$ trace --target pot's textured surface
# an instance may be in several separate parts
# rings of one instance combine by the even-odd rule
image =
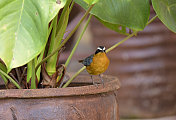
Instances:
[[[138,35],[128,40],[117,48],[107,54],[110,59],[110,65],[107,74],[109,74],[118,76],[121,82],[121,88],[118,92],[119,103],[120,111],[121,116],[134,118],[139,117],[152,117],[172,115],[176,115],[176,64],[176,35],[170,31],[157,19],[144,29],[144,31],[138,33]],[[92,19],[92,30],[94,44],[97,46],[102,45],[108,48],[124,38],[125,36],[120,35],[106,28],[97,21]],[[152,15],[154,14],[152,11]]]
[[[77,79],[84,82],[79,82],[79,85],[84,83],[84,85],[79,87],[71,87],[60,89],[61,88],[49,89],[26,90],[0,90],[0,120],[119,120],[118,109],[118,105],[114,91],[119,88],[119,82],[117,78],[108,76],[104,76],[103,78],[105,81],[104,88],[102,84],[100,84],[98,86],[92,85],[86,85],[85,83],[90,84],[90,76],[81,76]]]

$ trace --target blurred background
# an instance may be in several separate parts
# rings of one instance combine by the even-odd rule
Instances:
[[[157,19],[149,25],[135,37],[133,37],[125,42],[115,49],[107,54],[110,60],[110,65],[108,69],[104,74],[113,75],[118,77],[121,83],[121,87],[116,93],[119,104],[120,116],[122,120],[138,119],[139,120],[176,120],[176,35],[170,31]],[[94,53],[97,47],[101,45],[108,48],[115,44],[124,38],[125,36],[117,33],[105,27],[96,19],[92,18],[90,23],[71,61],[68,67],[68,72],[75,72],[81,68],[82,64],[78,63],[78,60],[83,59],[88,56]],[[64,63],[70,53],[74,44],[83,28],[84,24],[82,25],[73,37],[69,41],[66,46],[64,53],[60,57],[61,62],[59,63]],[[84,10],[77,5],[76,4],[73,8],[70,18],[70,24],[68,27],[68,31],[74,27],[73,24],[78,22],[78,21],[82,16]],[[154,11],[151,8],[151,17],[155,15]],[[85,70],[82,74],[88,74]],[[0,79],[0,84],[3,84],[1,80]]]
[[[121,88],[116,93],[120,108],[120,116],[122,120],[133,119],[158,120],[176,120],[176,35],[170,31],[161,23],[159,19],[157,19],[149,25],[135,37],[133,37],[125,42],[115,49],[107,54],[110,60],[110,65],[108,69],[104,74],[113,75],[118,77],[121,83]],[[86,31],[76,51],[68,68],[68,72],[75,72],[81,68],[83,65],[78,63],[78,60],[83,59],[88,56],[94,53],[97,47],[101,45],[108,48],[115,44],[124,38],[125,36],[117,33],[103,26],[97,19],[93,18]],[[82,30],[83,25],[69,42],[66,47],[66,51],[62,54],[61,58],[64,63],[71,51],[74,44]],[[79,6],[74,6],[73,20],[70,22],[74,22],[80,19],[83,10]],[[150,18],[155,15],[155,14],[152,8]],[[82,74],[88,74],[85,70]]]

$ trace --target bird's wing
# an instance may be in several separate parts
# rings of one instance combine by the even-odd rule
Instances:
[[[93,60],[93,56],[95,55],[92,55],[88,57],[83,60],[82,62],[85,66],[89,66],[92,62]]]

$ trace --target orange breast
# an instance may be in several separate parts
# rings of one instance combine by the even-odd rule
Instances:
[[[100,52],[100,53],[95,54],[93,58],[93,62],[89,65],[91,66],[87,66],[86,69],[89,74],[94,75],[98,75],[104,73],[107,69],[109,65],[109,60],[107,56],[106,57],[106,53],[104,53]]]

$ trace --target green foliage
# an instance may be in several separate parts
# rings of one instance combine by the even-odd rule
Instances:
[[[8,78],[18,89],[22,89],[21,88],[17,82],[10,77],[10,76],[0,69],[0,75],[4,75],[2,77],[6,85],[8,81],[7,81]],[[6,79],[6,78],[7,78],[7,79]]]
[[[48,22],[50,22],[56,15],[59,11],[60,9],[64,7],[67,1],[68,0],[60,0],[60,3],[56,3],[56,0],[49,0],[49,9],[49,13]],[[43,0],[41,1],[46,1],[45,4],[48,4],[46,3],[48,0]],[[36,1],[37,1],[38,0],[36,0]]]
[[[152,0],[153,7],[160,20],[172,31],[176,33],[176,0]]]
[[[21,66],[27,63],[37,56],[44,48],[47,41],[47,37],[48,27],[49,22],[58,12],[60,8],[64,6],[64,2],[60,4],[57,4],[55,0],[4,0],[0,0],[0,26],[1,24],[0,31],[0,57],[5,63],[7,67],[8,71],[8,72],[13,68]],[[60,0],[63,1],[67,1],[65,0]]]
[[[59,45],[55,43],[59,40],[57,40],[55,39],[57,26],[57,20],[58,16],[57,16],[53,19],[52,24],[53,22],[53,27],[50,40],[50,45],[48,50],[48,54],[52,54],[50,53],[54,50],[54,46]],[[56,72],[56,68],[57,54],[53,55],[50,59],[48,59],[46,66],[47,73],[50,75],[54,74]]]
[[[100,0],[83,0],[89,5],[91,5],[96,3]]]
[[[7,72],[6,66],[0,62],[0,70],[4,71],[2,72]],[[5,86],[8,82],[8,81],[5,76],[1,73],[0,74],[1,78],[4,80]]]
[[[36,81],[35,68],[35,60],[34,59],[30,62],[32,62],[31,68],[32,66],[32,71],[31,84],[31,89],[36,89]]]
[[[7,72],[6,66],[0,62],[0,69],[5,72]]]
[[[67,11],[66,9],[65,13],[59,23],[60,23],[57,35],[56,36],[57,18],[56,20],[55,27],[53,27],[53,31],[51,35],[51,39],[50,46],[48,53],[48,55],[52,53],[61,43],[63,37],[68,23],[69,15],[69,8],[67,8]],[[46,69],[49,75],[53,75],[56,71],[57,56],[59,55],[56,54],[54,55],[50,58],[48,60],[46,65]]]
[[[129,35],[126,31],[126,27],[116,24],[106,22],[102,20],[97,17],[98,20],[106,27],[121,34],[128,35]]]
[[[97,2],[91,12],[94,15],[105,22],[112,23],[110,24],[115,24],[130,28],[130,29],[137,30],[143,30],[146,25],[149,18],[150,12],[150,8],[149,1],[147,0],[99,0],[101,1]],[[75,2],[79,4],[82,7],[86,9],[87,9],[88,5],[82,0],[75,0]],[[111,26],[106,24],[109,28],[113,28]]]
[[[41,66],[45,61],[46,70],[50,76],[56,73],[56,65],[58,53],[77,29],[90,12],[91,14],[87,22],[66,63],[65,64],[66,68],[71,59],[85,31],[90,20],[92,15],[93,15],[105,26],[121,34],[128,35],[125,39],[113,46],[106,51],[108,52],[115,48],[119,45],[145,28],[145,26],[152,22],[156,17],[155,17],[148,22],[149,17],[150,13],[150,7],[149,0],[73,0],[88,11],[84,15],[67,37],[63,41],[63,37],[68,24],[69,16],[72,6],[75,3],[70,0],[5,0],[0,0],[0,57],[6,65],[0,63],[0,74],[4,80],[7,85],[9,79],[17,88],[21,88],[18,83],[18,81],[13,80],[7,73],[13,68],[15,68],[27,64],[28,67],[27,72],[27,82],[31,82],[31,88],[36,89],[36,78],[40,81]],[[176,0],[151,0],[155,11],[159,18],[168,28],[174,32],[176,32]],[[82,71],[86,68],[84,66],[81,70],[69,80],[64,86],[65,87]],[[129,28],[133,30],[133,33],[129,35],[126,31],[126,28]],[[61,16],[58,17],[59,10],[64,7],[62,11]],[[46,42],[50,49],[45,50]],[[50,41],[48,43],[49,35],[51,35]],[[61,76],[54,76],[61,79]],[[52,22],[49,28],[49,24],[52,20]],[[50,80],[46,82],[51,83]]]

